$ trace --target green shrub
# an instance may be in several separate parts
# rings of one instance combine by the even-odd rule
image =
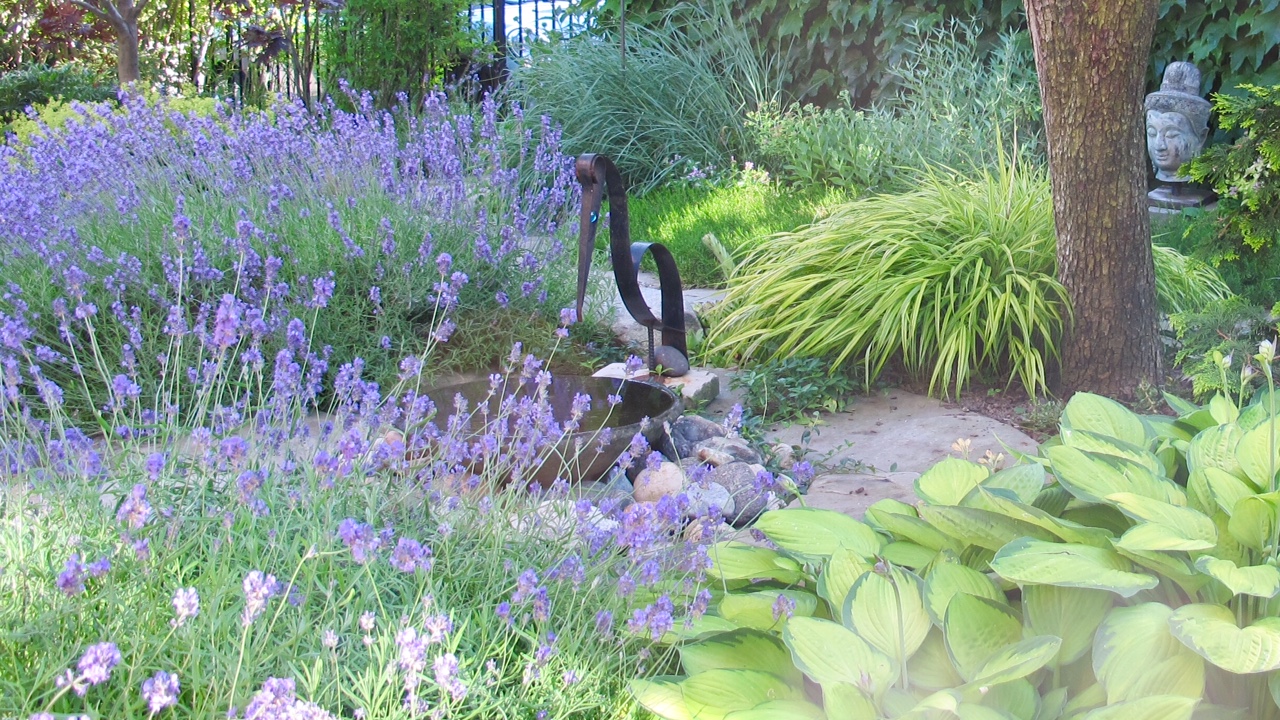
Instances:
[[[864,383],[846,373],[830,373],[830,363],[818,358],[780,358],[741,369],[730,381],[730,388],[742,391],[743,408],[769,422],[793,420],[813,411],[835,412],[842,409],[856,390]]]
[[[967,172],[997,164],[1001,146],[1013,146],[1027,158],[1039,162],[1043,144],[1037,83],[1027,35],[1005,34],[992,49],[980,41],[980,30],[976,25],[954,22],[917,36],[917,44],[894,66],[895,90],[873,108],[861,111],[852,107],[848,94],[842,94],[838,105],[823,108],[796,104],[783,111],[771,106],[748,115],[760,165],[785,183],[806,186],[819,183],[831,184],[857,191],[869,188],[906,188],[911,179],[911,169],[939,163]]]
[[[1275,246],[1280,238],[1280,84],[1270,88],[1244,85],[1248,95],[1243,98],[1219,93],[1213,97],[1220,127],[1225,130],[1238,129],[1243,133],[1234,143],[1212,146],[1188,164],[1190,176],[1196,181],[1210,184],[1219,195],[1219,219],[1223,235],[1233,243],[1223,251],[1222,260],[1234,260],[1248,250],[1256,251]]]
[[[829,216],[804,229],[776,236],[749,255],[729,284],[725,314],[714,323],[708,340],[713,352],[730,353],[741,360],[795,354],[858,361],[872,380],[892,357],[899,357],[908,371],[928,376],[930,392],[961,392],[975,372],[984,371],[1010,377],[1032,392],[1046,389],[1046,367],[1057,355],[1057,343],[1069,315],[1065,291],[1056,279],[1055,239],[1049,183],[1040,172],[1004,167],[969,181],[949,171],[934,170],[921,174],[917,191],[862,198],[834,208]],[[1173,273],[1181,273],[1176,294],[1160,297],[1166,311],[1187,308],[1230,293],[1209,268],[1198,266],[1195,274],[1185,273],[1185,260],[1172,251],[1157,250],[1159,288],[1171,290]]]
[[[914,482],[918,506],[886,498],[868,509],[864,523],[832,511],[804,508],[769,511],[755,523],[769,545],[723,542],[712,548],[714,592],[710,613],[668,640],[678,644],[684,675],[632,681],[638,701],[664,718],[703,717],[744,710],[742,717],[972,718],[1187,719],[1197,717],[1275,718],[1280,701],[1271,691],[1280,657],[1268,648],[1280,647],[1280,597],[1277,427],[1280,421],[1271,373],[1275,349],[1267,342],[1254,358],[1268,386],[1248,405],[1219,394],[1206,408],[1173,399],[1179,417],[1138,415],[1109,399],[1080,392],[1063,409],[1060,437],[1042,446],[1039,455],[1002,470],[956,457],[934,465]]]
[[[1231,290],[1257,305],[1268,306],[1280,298],[1280,246],[1270,245],[1254,250],[1243,245],[1238,236],[1233,236],[1216,210],[1206,211],[1192,208],[1157,225],[1153,220],[1153,239],[1213,266]]]
[[[1173,362],[1191,382],[1194,395],[1199,399],[1216,393],[1238,391],[1242,383],[1252,386],[1248,376],[1255,368],[1242,379],[1241,370],[1248,366],[1249,354],[1259,341],[1274,336],[1277,329],[1274,313],[1237,296],[1210,303],[1201,310],[1172,314],[1169,319],[1177,341]]]
[[[0,74],[0,137],[5,129],[5,125],[23,117],[27,107],[43,105],[55,100],[88,102],[93,103],[115,99],[118,90],[112,77],[76,63],[67,63],[53,68],[41,65],[28,65],[20,69]]]
[[[776,84],[767,61],[758,56],[737,24],[727,18],[723,3],[713,3],[709,10],[670,15],[664,23],[654,27],[628,26],[626,66],[621,63],[618,37],[611,31],[533,45],[530,58],[513,71],[513,93],[535,113],[549,116],[563,127],[563,142],[569,153],[599,152],[613,159],[632,188],[642,193],[669,179],[681,177],[693,167],[731,167],[751,149],[744,125],[744,113],[776,98]]]

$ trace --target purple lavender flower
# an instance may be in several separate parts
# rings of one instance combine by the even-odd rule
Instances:
[[[412,573],[420,567],[430,569],[431,562],[429,558],[431,553],[429,548],[424,548],[418,541],[405,537],[401,537],[395,549],[391,554],[390,561],[393,567],[405,573]]]
[[[83,592],[85,588],[84,584],[85,568],[81,562],[79,554],[72,554],[65,564],[65,569],[57,576],[56,585],[66,596],[73,596]]]
[[[338,535],[342,542],[350,548],[354,561],[359,564],[365,564],[372,560],[383,541],[369,524],[359,522],[352,518],[346,518],[339,524]]]
[[[101,577],[109,572],[111,567],[110,559],[106,556],[102,556],[87,566],[86,569],[90,577],[95,578]]]
[[[180,685],[177,675],[162,671],[157,671],[154,675],[143,682],[141,693],[148,706],[149,712],[153,715],[177,704]]]
[[[139,483],[134,485],[129,494],[120,505],[117,512],[117,520],[129,529],[138,530],[145,526],[150,519],[153,511],[152,507],[146,498],[147,490],[146,485]],[[163,464],[163,454],[156,453],[161,456],[160,463]]]
[[[121,660],[121,655],[115,643],[105,642],[90,646],[81,657],[77,665],[80,674],[89,685],[96,685],[106,682],[110,677],[111,671]]]
[[[195,588],[180,588],[176,591],[172,602],[175,612],[175,617],[170,623],[175,627],[181,627],[188,620],[197,616],[200,610],[199,596]]]
[[[447,653],[436,658],[433,663],[433,668],[436,684],[442,689],[447,691],[455,702],[462,700],[467,695],[467,688],[458,677],[459,669],[459,664],[455,654]]]
[[[245,605],[242,617],[242,623],[246,626],[250,625],[266,608],[270,598],[280,592],[279,584],[274,575],[265,574],[260,571],[255,570],[249,572],[244,579],[243,586],[245,597]]]
[[[158,480],[166,464],[167,460],[166,454],[161,452],[157,452],[149,455],[145,462],[145,470],[150,480],[154,482]]]
[[[779,594],[772,606],[772,614],[775,622],[779,620],[784,616],[788,619],[792,617],[796,606],[795,600],[784,594]]]
[[[212,344],[219,349],[229,348],[237,342],[241,319],[241,308],[239,303],[233,295],[224,294],[220,302],[215,315],[215,324],[212,336]]]

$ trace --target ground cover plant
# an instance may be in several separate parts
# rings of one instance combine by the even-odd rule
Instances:
[[[862,365],[867,379],[872,381],[892,358],[900,360],[907,371],[928,379],[930,393],[960,392],[975,373],[1010,378],[1032,392],[1047,390],[1047,373],[1069,313],[1065,293],[1056,278],[1055,241],[1049,183],[1039,171],[1008,163],[971,179],[939,168],[919,174],[919,188],[907,193],[863,197],[832,209],[828,216],[797,232],[780,234],[748,255],[729,284],[724,310],[712,318],[708,341],[709,352],[744,360],[798,355],[812,357],[833,356],[837,364],[847,361]],[[1155,257],[1161,306],[1166,312],[1196,307],[1230,293],[1211,267],[1157,245]]]
[[[192,347],[180,340],[189,326],[210,328],[224,315],[252,323],[259,363],[269,363],[277,351],[293,342],[288,318],[301,316],[318,341],[313,366],[337,367],[361,354],[367,375],[386,387],[397,377],[399,357],[421,351],[435,333],[445,338],[458,326],[472,330],[437,357],[429,372],[492,367],[511,345],[516,327],[543,326],[531,339],[541,350],[573,292],[572,269],[563,256],[563,234],[576,211],[577,185],[553,127],[535,134],[499,124],[494,102],[477,112],[455,111],[435,95],[418,115],[374,111],[366,96],[352,113],[330,107],[315,114],[294,103],[267,113],[223,110],[204,117],[174,112],[165,105],[131,98],[121,110],[85,109],[80,121],[0,150],[0,198],[5,280],[23,288],[24,312],[8,298],[0,303],[6,313],[24,315],[42,338],[41,372],[64,387],[69,408],[96,421],[102,413],[88,399],[100,393],[118,369],[131,377],[149,398],[175,391],[174,403],[190,394],[191,382],[164,389],[155,384],[167,366],[187,366]],[[457,307],[446,325],[435,326],[440,266],[457,285]],[[81,374],[86,359],[78,342],[93,342],[106,365]]]
[[[1275,718],[1280,715],[1277,599],[1280,595],[1277,427],[1280,419],[1273,376],[1275,345],[1265,340],[1246,361],[1262,386],[1252,398],[1241,385],[1200,406],[1169,396],[1177,415],[1136,415],[1111,399],[1078,393],[1063,408],[1059,436],[1005,469],[991,459],[949,458],[929,469],[915,482],[916,507],[891,499],[873,504],[862,522],[835,512],[799,507],[766,513],[754,525],[768,543],[721,542],[712,549],[712,608],[678,642],[683,675],[638,679],[632,685],[643,704],[664,718],[783,716],[813,718],[996,718],[1159,719],[1203,717]]]

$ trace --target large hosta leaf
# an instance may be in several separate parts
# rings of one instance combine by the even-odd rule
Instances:
[[[966,593],[999,602],[1004,601],[1004,594],[987,575],[955,562],[941,562],[934,565],[925,582],[925,601],[926,607],[933,622],[940,626],[946,615],[946,610],[952,598],[958,593]]]
[[[705,613],[699,617],[692,619],[688,622],[679,622],[674,624],[671,630],[664,634],[660,641],[663,644],[669,645],[684,641],[697,639],[710,636],[718,633],[732,631],[739,628],[738,624],[709,613]]]
[[[1083,544],[1106,548],[1111,546],[1112,535],[1104,529],[1084,525],[1059,518],[1039,507],[1018,502],[987,492],[982,501],[984,508],[1016,520],[1037,526],[1066,542]],[[1064,490],[1063,494],[1069,497]]]
[[[693,715],[685,704],[680,683],[681,678],[668,676],[660,676],[647,679],[637,679],[630,681],[629,688],[638,703],[646,709],[665,720],[693,720]]]
[[[1202,556],[1196,560],[1195,567],[1221,582],[1234,594],[1270,598],[1280,594],[1280,569],[1270,565],[1238,567],[1233,561],[1207,556]]]
[[[716,635],[701,641],[684,645],[679,649],[682,666],[686,674],[691,676],[714,669],[745,669],[769,672],[797,685],[802,683],[801,675],[792,662],[790,652],[774,634],[750,629],[741,629]]]
[[[995,490],[1003,489],[1012,492],[1019,502],[1030,504],[1043,489],[1046,481],[1046,473],[1043,465],[1036,463],[1023,463],[996,472],[981,484],[984,488]]]
[[[915,490],[918,497],[925,501],[935,505],[958,505],[971,491],[990,476],[989,468],[960,458],[946,458],[931,467],[918,477],[915,482]]]
[[[1117,402],[1108,398],[1089,393],[1076,393],[1066,405],[1063,410],[1061,422],[1065,429],[1087,431],[1114,438],[1141,448],[1147,448],[1152,438],[1151,430],[1140,417]]]
[[[1271,489],[1274,476],[1280,469],[1280,421],[1270,421],[1244,433],[1236,447],[1236,458],[1245,475],[1259,488],[1263,490]]]
[[[1022,623],[1012,608],[997,602],[959,592],[952,598],[947,610],[943,628],[948,651],[956,668],[967,682],[974,680],[983,669],[987,662],[1003,649],[1022,640]]]
[[[786,682],[783,678],[764,672],[752,670],[713,669],[687,678],[680,683],[684,702],[692,716],[698,720],[722,720],[731,712],[751,709],[765,702],[776,700],[792,700],[801,701],[806,699],[802,690]]]
[[[1197,699],[1203,695],[1205,676],[1203,660],[1177,640],[1170,631],[1169,621],[1174,611],[1161,603],[1146,603],[1134,606],[1113,609],[1099,627],[1094,640],[1092,664],[1095,675],[1105,690],[1108,703],[1117,703],[1151,696],[1180,695]]]
[[[964,679],[958,674],[948,653],[942,631],[939,627],[934,627],[920,647],[908,662],[908,672],[912,687],[936,690],[956,687],[965,683]]]
[[[757,521],[755,527],[765,534],[771,541],[784,550],[813,559],[826,559],[838,548],[843,547],[869,559],[874,558],[881,551],[881,540],[869,526],[842,513],[816,508],[788,508],[764,513]]]
[[[810,702],[802,700],[772,700],[750,709],[732,712],[725,716],[725,720],[829,720],[822,708]]]
[[[1083,656],[1092,646],[1095,631],[1114,604],[1114,595],[1108,591],[1043,585],[1027,585],[1022,589],[1025,624],[1036,634],[1060,637],[1062,642],[1058,655],[1054,660],[1054,665],[1066,665]]]
[[[823,704],[828,720],[878,720],[879,714],[875,705],[863,692],[856,687],[845,683],[833,682],[822,685]]]
[[[1116,493],[1108,496],[1107,500],[1115,504],[1125,515],[1142,522],[1165,526],[1189,542],[1205,543],[1205,547],[1211,547],[1217,542],[1216,529],[1211,518],[1196,510],[1188,507],[1167,503],[1132,493]]]
[[[964,507],[922,505],[919,509],[921,518],[943,532],[969,545],[973,545],[990,550],[997,550],[1014,539],[1028,536],[1050,541],[1054,537],[1047,531],[1035,525],[986,510]]]
[[[1215,468],[1207,468],[1203,470],[1205,483],[1209,490],[1209,494],[1221,510],[1228,514],[1232,513],[1240,500],[1254,495],[1257,491],[1243,480],[1225,471]]]
[[[1087,453],[1072,447],[1058,446],[1043,450],[1051,462],[1053,472],[1060,484],[1079,499],[1090,503],[1105,504],[1107,495],[1127,492],[1174,504],[1185,504],[1185,497],[1180,488],[1170,481],[1159,476],[1146,467],[1119,459]]]
[[[1153,696],[1113,705],[1093,710],[1082,716],[1081,720],[1190,720],[1198,701],[1189,698],[1176,696]]]
[[[884,499],[872,505],[866,512],[866,520],[877,528],[896,537],[936,551],[947,550],[958,553],[963,549],[957,541],[920,519],[915,508],[892,499]]]
[[[972,684],[981,686],[996,685],[1024,678],[1049,663],[1057,654],[1062,643],[1058,637],[1048,636],[1037,636],[1022,640],[1002,648],[987,660],[971,680]]]
[[[825,564],[817,582],[817,594],[828,602],[833,614],[842,612],[850,589],[861,576],[874,567],[857,553],[842,547],[835,550]]]
[[[1111,437],[1083,430],[1064,430],[1060,436],[1064,445],[1088,452],[1122,458],[1146,467],[1159,476],[1164,474],[1164,466],[1151,451]]]
[[[1085,545],[1043,542],[1028,538],[1021,538],[1010,543],[1000,550],[990,563],[992,570],[1006,579],[1021,585],[1035,584],[1098,589],[1110,591],[1125,597],[1131,597],[1142,590],[1154,588],[1158,583],[1157,577],[1134,572],[1131,564],[1115,552]]]
[[[1234,475],[1244,473],[1236,457],[1236,450],[1243,433],[1236,425],[1221,425],[1203,430],[1192,439],[1187,452],[1188,469],[1192,471],[1214,469]]]
[[[1175,611],[1169,622],[1172,634],[1188,647],[1213,664],[1230,672],[1242,674],[1266,672],[1280,668],[1280,617],[1264,617],[1245,628],[1238,627],[1234,615],[1225,606],[1202,604],[1185,605]]]
[[[792,616],[811,616],[817,611],[818,599],[812,593],[799,590],[785,590],[767,589],[751,592],[733,592],[725,595],[719,603],[719,613],[721,617],[741,627],[777,631],[788,622],[787,614],[779,614],[778,596],[785,596],[793,604]]]
[[[785,583],[795,583],[800,577],[799,566],[795,561],[785,557],[776,551],[766,548],[733,541],[716,543],[708,552],[712,562],[711,576],[726,580],[757,579],[767,578],[775,579]]]
[[[1142,523],[1128,530],[1116,543],[1116,547],[1128,550],[1157,552],[1180,551],[1194,551],[1207,550],[1215,546],[1215,543],[1186,536],[1189,534],[1176,527],[1152,523]]]
[[[1277,522],[1277,508],[1280,503],[1280,493],[1269,493],[1245,497],[1236,503],[1228,523],[1228,531],[1239,543],[1255,550],[1264,550],[1271,542]]]
[[[872,572],[863,575],[854,585],[847,598],[843,614],[848,626],[897,666],[901,666],[920,646],[932,626],[921,597],[922,583],[916,575],[892,566],[887,575]]]
[[[897,670],[886,655],[876,650],[854,632],[834,622],[815,618],[795,617],[783,628],[782,639],[792,653],[793,662],[809,677],[825,687],[832,683],[845,683],[851,686],[865,688],[873,694],[879,693],[897,678]]]

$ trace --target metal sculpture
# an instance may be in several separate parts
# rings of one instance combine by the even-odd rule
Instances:
[[[648,362],[651,370],[657,368],[654,332],[660,332],[662,345],[677,351],[683,360],[684,368],[689,367],[682,286],[673,255],[662,243],[630,243],[629,220],[625,185],[617,168],[609,158],[595,154],[583,154],[576,159],[576,176],[583,189],[578,259],[577,312],[579,318],[583,317],[583,306],[603,197],[606,187],[609,200],[610,258],[618,291],[629,314],[648,331]],[[657,266],[661,295],[661,317],[656,317],[643,297],[637,276],[645,253],[651,253]],[[688,370],[679,368],[663,368],[663,374],[671,376],[683,375]]]

